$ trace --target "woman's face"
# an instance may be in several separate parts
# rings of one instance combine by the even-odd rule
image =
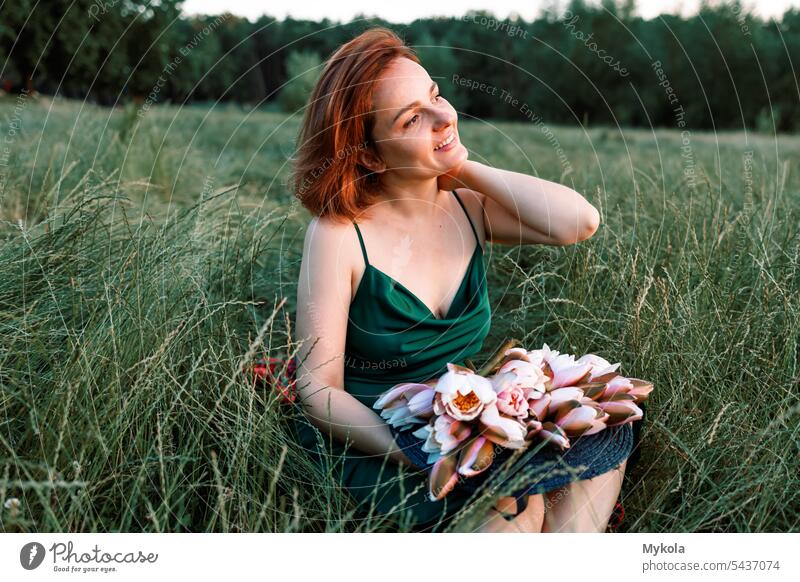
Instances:
[[[439,95],[439,88],[422,66],[407,58],[397,58],[386,68],[376,84],[373,96],[373,105],[375,120],[372,137],[387,169],[394,173],[419,179],[434,178],[463,163],[469,157],[466,148],[461,144],[457,129],[457,113],[445,98]]]

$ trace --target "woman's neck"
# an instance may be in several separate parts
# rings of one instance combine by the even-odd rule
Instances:
[[[381,204],[387,204],[390,213],[404,220],[411,220],[422,217],[429,217],[436,213],[440,197],[440,191],[436,178],[420,180],[405,180],[399,183],[387,180],[382,183],[381,190]]]

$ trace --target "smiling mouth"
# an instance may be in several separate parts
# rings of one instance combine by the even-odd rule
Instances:
[[[434,147],[434,151],[438,151],[444,149],[448,149],[448,145],[449,146],[456,141],[456,135],[454,131],[449,137],[444,140]]]

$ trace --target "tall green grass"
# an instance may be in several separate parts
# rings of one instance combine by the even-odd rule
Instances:
[[[296,412],[250,380],[249,365],[255,356],[293,354],[295,288],[307,215],[285,187],[298,120],[271,113],[157,106],[140,118],[134,108],[108,110],[76,103],[29,98],[19,112],[21,129],[11,141],[0,200],[0,513],[3,531],[403,531],[410,526],[377,516],[363,520],[348,495],[295,445],[285,419]],[[626,509],[625,531],[797,531],[800,512],[799,384],[798,349],[800,322],[798,137],[733,134],[693,134],[691,166],[682,155],[678,131],[551,128],[569,162],[558,156],[553,141],[534,124],[461,122],[461,134],[475,160],[564,182],[580,192],[602,212],[602,226],[591,240],[569,247],[488,247],[493,324],[483,357],[507,337],[574,353],[593,352],[622,363],[622,373],[654,381],[641,443],[641,460],[628,473],[621,493]],[[487,496],[452,524],[452,530],[473,530]],[[0,140],[6,137],[16,102],[0,101]],[[699,176],[693,185],[686,177],[687,166]]]

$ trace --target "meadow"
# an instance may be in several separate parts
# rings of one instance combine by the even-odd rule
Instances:
[[[286,187],[299,119],[274,112],[229,106],[96,107],[85,103],[29,96],[0,99],[0,522],[2,531],[73,532],[398,531],[406,526],[379,517],[356,517],[352,500],[295,445],[284,421],[294,412],[275,393],[253,384],[250,369],[254,357],[294,354],[297,346],[293,331],[297,275],[308,214]],[[800,137],[746,132],[688,133],[676,128],[553,127],[524,120],[514,123],[462,119],[459,130],[473,160],[568,184],[601,210],[601,227],[589,241],[566,247],[489,245],[487,255],[494,326],[484,346],[486,358],[506,338],[578,354],[592,352],[622,363],[621,372],[654,382],[636,465],[627,473],[621,496],[626,510],[623,532],[783,532],[800,530],[800,372],[797,365],[800,336]],[[474,529],[474,516],[465,515],[451,526],[458,532]]]

